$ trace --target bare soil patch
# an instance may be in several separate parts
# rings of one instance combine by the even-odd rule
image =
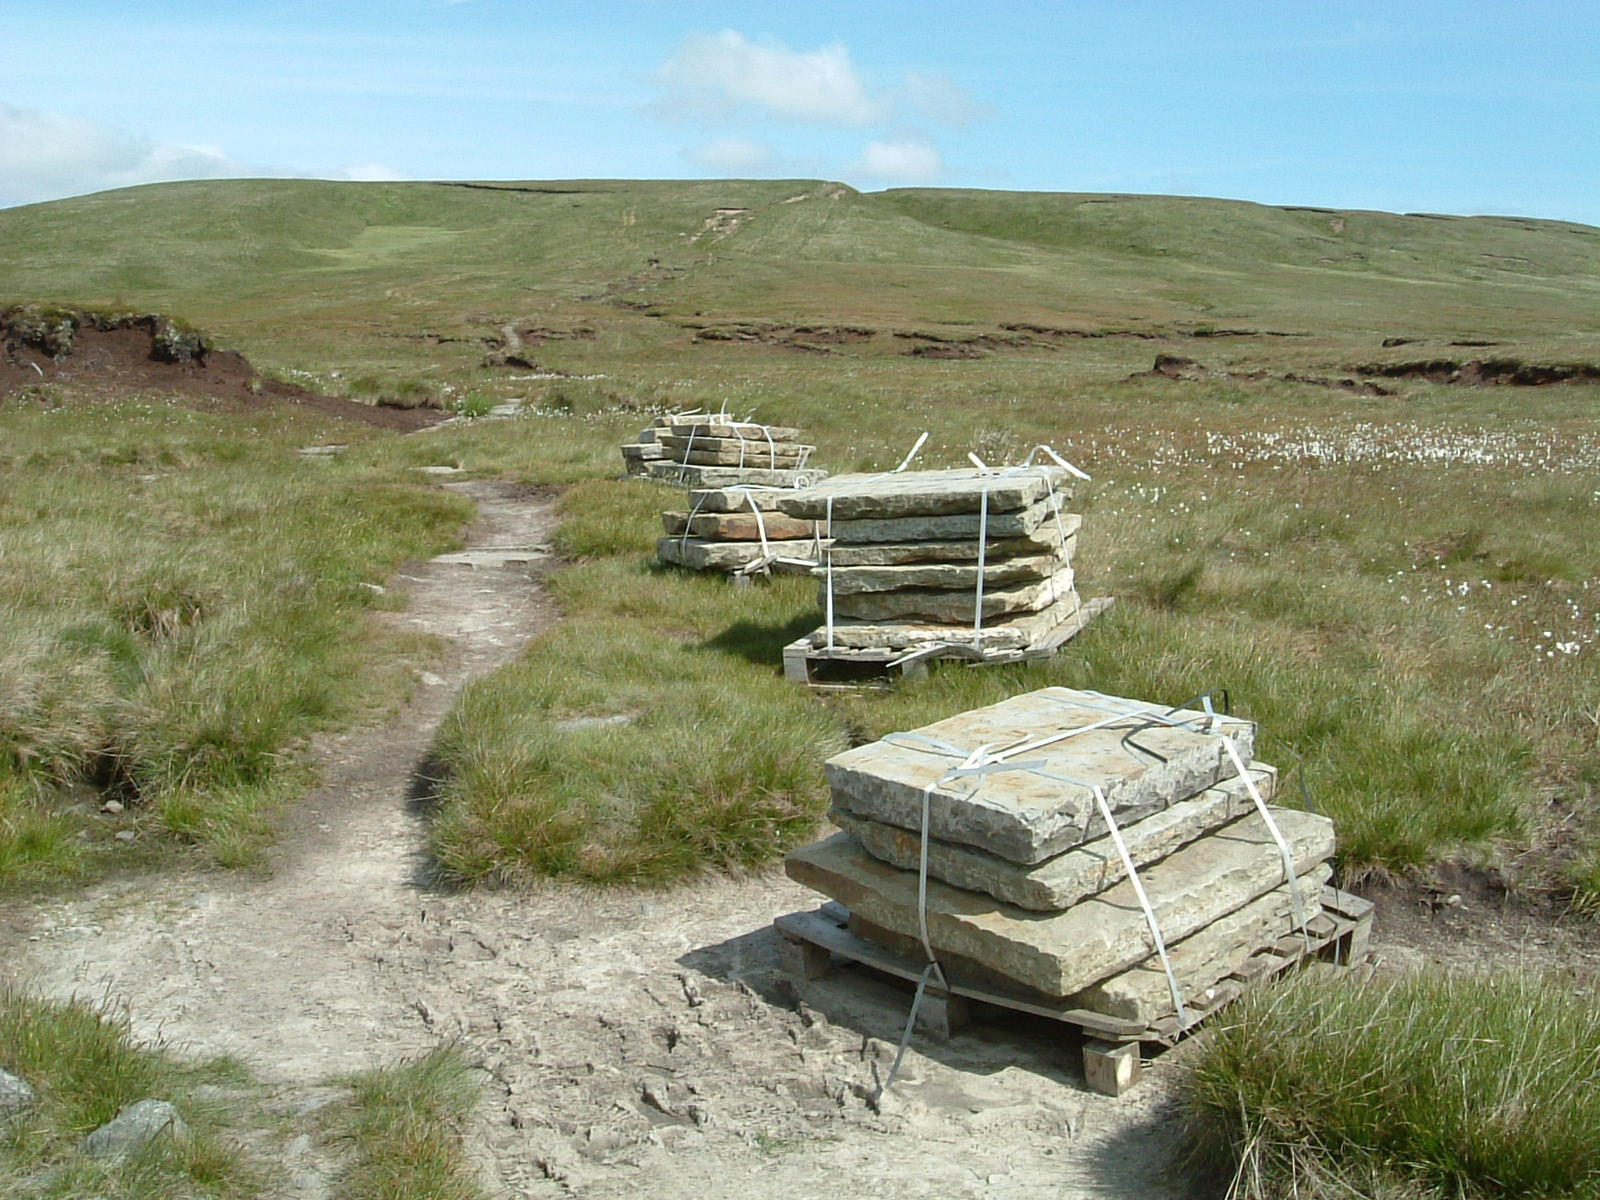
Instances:
[[[200,334],[172,334],[173,326],[164,318],[151,314],[104,316],[67,311],[45,331],[23,311],[0,312],[0,400],[40,383],[68,385],[76,398],[122,399],[131,394],[177,395],[198,404],[235,411],[248,411],[288,404],[306,408],[324,415],[407,432],[440,422],[449,414],[423,409],[402,410],[325,396],[260,375],[241,353],[211,348]],[[63,319],[74,325],[69,335],[56,336]]]

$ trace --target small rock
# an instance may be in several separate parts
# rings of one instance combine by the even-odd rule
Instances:
[[[34,1090],[25,1080],[0,1068],[0,1118],[17,1113],[32,1105],[36,1098]]]
[[[436,687],[444,685],[446,681],[441,677],[431,672],[423,671],[420,675],[420,680],[425,686]]]
[[[108,800],[100,806],[100,812],[108,814],[121,814],[124,810],[124,806],[121,802],[114,800]]]
[[[114,1119],[89,1134],[80,1145],[80,1150],[90,1157],[101,1160],[122,1161],[135,1155],[156,1138],[165,1134],[180,1140],[187,1136],[188,1130],[174,1106],[169,1101],[146,1099],[126,1108]]]
[[[651,1077],[647,1077],[640,1083],[641,1095],[644,1102],[666,1115],[677,1115],[665,1082]]]
[[[133,830],[124,830],[116,833],[113,837],[117,840],[126,843],[131,843],[135,841],[136,835]]]

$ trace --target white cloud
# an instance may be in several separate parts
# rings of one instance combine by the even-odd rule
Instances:
[[[687,156],[691,161],[710,169],[733,173],[756,172],[766,167],[773,159],[773,149],[767,144],[736,137],[723,137],[695,148],[687,152]]]
[[[238,160],[216,146],[158,142],[135,132],[60,113],[22,108],[0,103],[0,206],[25,204],[140,184],[180,180],[251,177],[304,177],[372,181],[398,180],[406,177],[383,163],[363,163],[320,172],[251,165]]]
[[[184,178],[210,178],[239,172],[241,166],[213,147],[160,144],[126,131],[67,115],[0,104],[0,204],[18,204],[141,183]]]
[[[950,77],[941,73],[912,71],[906,74],[897,92],[901,104],[917,115],[948,126],[964,126],[990,115],[990,107],[977,100],[970,92]]]
[[[406,180],[410,177],[382,163],[371,162],[352,165],[326,172],[319,172],[313,177],[335,180],[366,182],[393,182]]]
[[[872,179],[895,183],[933,183],[938,181],[944,173],[944,163],[938,149],[927,141],[912,136],[890,140],[873,140],[866,145],[856,169],[862,175]]]
[[[674,115],[720,118],[742,109],[794,120],[850,126],[869,125],[887,115],[886,101],[870,95],[843,43],[834,43],[809,52],[795,51],[775,39],[752,40],[731,29],[716,34],[691,34],[656,74],[663,91],[661,106]]]

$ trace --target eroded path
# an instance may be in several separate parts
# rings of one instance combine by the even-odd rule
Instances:
[[[236,1054],[271,1083],[285,1111],[310,1110],[338,1092],[327,1084],[341,1073],[390,1063],[455,1037],[483,1067],[485,1100],[471,1140],[490,1194],[519,1197],[632,1195],[645,1187],[659,1200],[765,1195],[1012,1198],[1179,1195],[1180,1182],[1163,1176],[1175,1128],[1165,1070],[1119,1101],[1084,1091],[1074,1049],[1047,1028],[978,1028],[947,1047],[918,1040],[899,1087],[880,1102],[875,1082],[887,1071],[907,1002],[902,992],[848,976],[808,984],[804,1000],[779,979],[772,917],[817,901],[777,872],[743,880],[710,880],[660,894],[551,888],[535,895],[453,894],[430,887],[415,796],[437,725],[466,681],[512,659],[553,617],[537,585],[540,554],[552,520],[548,501],[503,483],[453,484],[481,505],[468,550],[406,571],[394,583],[408,592],[410,607],[392,619],[445,638],[450,650],[391,721],[350,731],[317,747],[326,782],[298,810],[268,879],[195,872],[116,882],[10,914],[6,968],[48,994],[107,996],[126,1004],[136,1032],[208,1054]],[[282,1196],[331,1196],[334,1164],[310,1137],[283,1146]]]

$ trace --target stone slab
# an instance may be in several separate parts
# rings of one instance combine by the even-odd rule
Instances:
[[[806,488],[826,478],[827,472],[816,468],[792,470],[684,465],[668,462],[654,462],[647,465],[652,478],[696,488],[725,488],[743,484],[781,488]]]
[[[720,467],[748,467],[785,470],[802,469],[809,457],[808,453],[781,453],[774,457],[763,451],[752,450],[745,453],[730,450],[724,451],[708,451],[698,448],[686,450],[668,448],[668,456],[672,461],[685,465]]]
[[[833,549],[834,567],[887,566],[927,562],[946,563],[975,562],[979,556],[980,543],[975,533],[970,537],[908,542],[836,543]],[[1070,563],[1081,521],[1079,514],[1062,514],[1060,522],[1046,521],[1028,533],[1008,538],[990,537],[982,545],[985,561],[996,561],[1021,556],[1053,554]]]
[[[624,444],[620,448],[623,458],[627,460],[649,461],[662,459],[666,457],[666,452],[665,448],[655,443],[638,443],[636,444]]]
[[[733,421],[725,412],[714,414],[702,412],[680,412],[660,414],[651,422],[651,427],[660,430],[678,430],[716,425],[730,427],[754,427],[753,423]]]
[[[833,608],[834,616],[867,621],[924,621],[954,625],[973,621],[980,608],[984,619],[1022,612],[1036,612],[1054,603],[1074,591],[1074,573],[1071,567],[1063,567],[1045,579],[985,589],[980,604],[975,589],[939,590],[922,588],[842,594],[835,590]],[[821,583],[819,604],[826,611],[828,585],[825,578]]]
[[[909,650],[932,645],[956,643],[977,646],[992,652],[1021,651],[1040,645],[1056,628],[1077,616],[1082,606],[1075,592],[1038,611],[987,621],[975,637],[970,615],[959,625],[922,622],[870,622],[835,618],[833,645],[847,649],[880,649]],[[825,625],[808,636],[814,648],[828,645],[827,631]]]
[[[697,421],[673,426],[671,436],[685,438],[691,437],[702,440],[709,438],[752,441],[764,444],[770,440],[776,443],[797,443],[800,437],[800,430],[794,427],[768,426],[750,422],[707,422],[704,416]]]
[[[977,512],[891,518],[845,519],[835,516],[833,527],[839,531],[835,536],[841,544],[902,543],[961,539],[976,541],[982,531],[991,539],[1006,539],[1029,535],[1047,523],[1053,524],[1057,513],[1063,511],[1067,498],[1059,494],[1015,511],[990,513],[986,524]]]
[[[1293,932],[1293,899],[1286,883],[1183,940],[1167,944],[1169,959],[1185,1001],[1205,998],[1207,990],[1239,968],[1256,951]],[[1067,998],[1067,1004],[1116,1019],[1150,1025],[1173,1014],[1170,987],[1157,955],[1152,952],[1144,962]],[[1045,1005],[1061,999],[1026,987],[964,956],[941,952],[940,965],[956,980],[1013,994]],[[848,926],[855,935],[913,960],[926,958],[918,938],[885,929],[852,911]],[[1320,899],[1324,883],[1331,877],[1331,867],[1321,863],[1299,878],[1306,921],[1313,921],[1322,910]]]
[[[796,441],[775,438],[770,439],[757,435],[748,437],[699,435],[692,432],[688,434],[681,432],[660,434],[660,440],[668,449],[681,450],[703,449],[708,450],[729,450],[735,452],[757,452],[779,455],[809,453],[815,450],[814,446],[801,444]]]
[[[735,486],[724,488],[711,488],[694,490],[689,493],[689,507],[691,511],[707,513],[750,512],[753,506],[763,512],[778,512],[778,500],[791,488],[751,486]]]
[[[935,952],[956,954],[1023,986],[1053,997],[1071,996],[1145,960],[1153,950],[1145,917],[1130,880],[1057,914],[1032,912],[931,879],[927,888],[927,927]],[[1260,815],[1248,815],[1142,871],[1140,877],[1165,940],[1176,943],[1285,882],[1282,858]],[[824,841],[789,852],[784,869],[793,880],[831,897],[868,921],[904,936],[918,935],[918,876],[873,858],[850,834],[840,833]],[[1291,852],[1297,877],[1330,858],[1334,848],[1333,824],[1326,818],[1293,809],[1274,813]]]
[[[660,562],[696,570],[732,571],[756,561],[764,556],[761,542],[737,541],[711,541],[705,539],[666,537],[657,541],[657,557]],[[813,540],[769,541],[766,551],[783,557],[813,561],[816,549]]]
[[[918,588],[941,590],[958,590],[969,596],[974,592],[980,573],[976,563],[951,563],[922,562],[892,565],[832,566],[831,570],[818,568],[818,578],[830,580],[835,597]],[[1022,583],[1034,583],[1049,579],[1067,565],[1057,556],[1046,554],[1008,558],[985,563],[981,573],[986,590]]]
[[[855,815],[912,830],[920,829],[923,792],[930,786],[930,836],[978,848],[1015,862],[1033,864],[1106,834],[1091,788],[1099,786],[1119,824],[1124,826],[1207,789],[1235,771],[1220,738],[1207,730],[1229,734],[1245,763],[1253,757],[1255,726],[1251,722],[1225,717],[1063,688],[1043,688],[841,753],[823,764],[837,806]],[[1077,730],[1083,731],[1025,753],[1019,761],[1034,762],[1053,776],[1020,769],[940,782],[968,753],[980,746],[1003,747]],[[1151,711],[1193,724],[1176,727],[1152,722]]]
[[[781,513],[767,512],[760,515],[748,511],[741,513],[698,513],[692,516],[687,512],[668,512],[661,514],[665,532],[673,536],[688,536],[713,540],[759,541],[764,535],[768,540],[811,539],[815,537],[818,523],[789,517]]]
[[[971,847],[930,839],[928,854],[929,875],[958,887],[987,894],[1030,911],[1058,912],[1127,878],[1121,858],[1109,837],[1102,837],[1032,866],[1023,866]],[[1135,866],[1140,869],[1195,841],[1220,826],[1255,810],[1245,783],[1235,776],[1119,830]],[[871,855],[902,869],[917,871],[920,860],[920,838],[917,832],[862,818],[836,807],[829,815],[837,826],[856,837]],[[1264,799],[1270,802],[1276,787],[1277,769],[1263,764],[1251,764],[1251,775]]]
[[[834,520],[889,519],[950,514],[978,514],[986,492],[991,515],[1025,509],[1053,494],[1059,498],[1071,497],[1069,473],[1058,467],[1050,466],[981,473],[975,468],[876,475],[857,474],[835,477],[822,486],[786,500],[782,510],[794,516],[816,519],[831,516]]]
[[[1293,897],[1286,883],[1167,948],[1170,962],[1186,1001],[1197,998],[1239,968],[1256,951],[1295,931]],[[1174,1013],[1169,984],[1158,957],[1152,954],[1142,963],[1076,994],[1074,1000],[1079,1006],[1104,1015],[1151,1023]],[[1299,876],[1304,916],[1310,922],[1322,911],[1320,899],[1324,885],[1331,876],[1331,868],[1324,863]]]

